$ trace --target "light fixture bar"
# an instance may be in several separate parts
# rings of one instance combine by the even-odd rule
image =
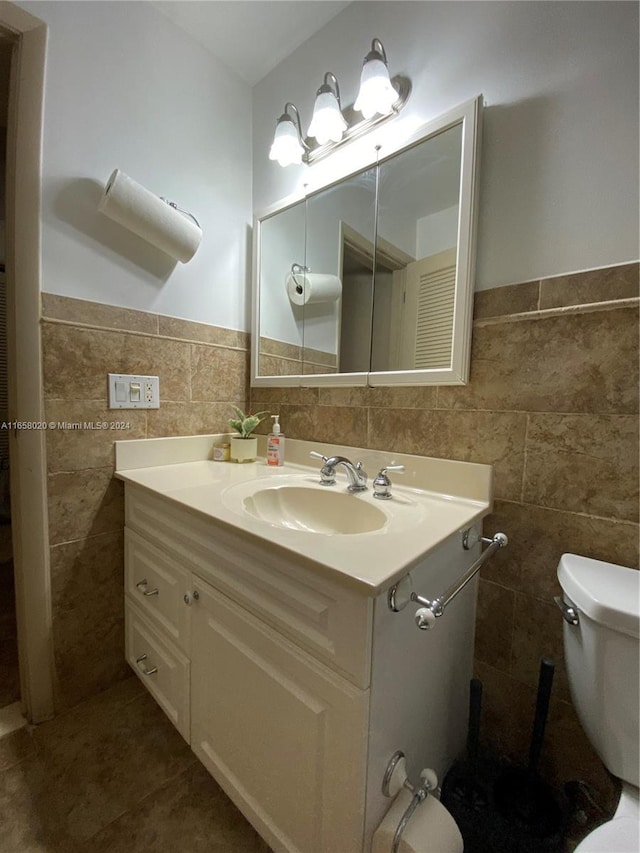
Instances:
[[[352,105],[343,110],[347,119],[348,125],[340,142],[329,142],[321,146],[317,145],[314,138],[307,137],[304,141],[306,148],[305,152],[302,156],[302,161],[310,165],[331,154],[342,146],[364,135],[374,128],[396,117],[404,107],[411,92],[411,83],[408,78],[401,76],[392,77],[392,82],[399,94],[389,113],[385,115],[377,115],[368,119],[363,119],[352,124],[347,116],[356,115]]]

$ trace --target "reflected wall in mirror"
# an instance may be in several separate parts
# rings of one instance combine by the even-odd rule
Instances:
[[[423,127],[404,146],[344,180],[314,192],[257,220],[255,237],[254,318],[252,341],[252,385],[305,385],[463,384],[468,378],[474,279],[473,273],[477,171],[481,101],[480,96]]]
[[[375,216],[376,170],[373,168],[311,196],[307,199],[307,267],[323,275],[336,275],[339,282],[339,297],[333,300],[330,287],[304,306],[305,375],[330,373],[321,366],[331,363],[332,372],[347,373],[368,372],[370,363],[371,326],[373,309],[373,265],[359,266],[353,253],[349,253],[349,246],[359,241],[372,250],[375,243]],[[322,360],[318,363],[317,353],[322,354]]]
[[[303,268],[305,263],[306,218],[306,201],[303,200],[261,221],[261,252],[259,272],[259,289],[261,294],[259,320],[259,348],[258,371],[260,376],[299,376],[302,372],[302,353],[304,334],[304,317],[302,308],[292,305],[287,297],[286,286],[294,263]]]
[[[461,160],[462,128],[459,124],[380,164],[374,303],[374,330],[371,359],[371,371],[429,369],[450,369],[453,343],[453,318],[455,299]]]

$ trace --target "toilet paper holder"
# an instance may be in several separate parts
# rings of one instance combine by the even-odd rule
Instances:
[[[304,294],[304,289],[302,285],[298,282],[296,276],[311,272],[311,268],[294,262],[291,266],[291,275],[296,285],[296,292],[300,295]]]
[[[383,777],[382,792],[385,797],[395,798],[403,787],[412,792],[412,799],[403,814],[395,831],[391,849],[391,853],[397,853],[402,836],[411,818],[418,807],[427,797],[430,792],[437,789],[438,781],[436,772],[429,768],[421,770],[419,786],[413,786],[407,776],[405,754],[399,749],[393,755],[389,761]]]
[[[202,228],[197,218],[193,214],[186,210],[180,207],[174,202],[164,197],[160,196],[161,200],[167,204],[171,208],[183,214],[188,217],[194,222],[197,227]]]
[[[463,535],[463,547],[469,551],[478,541],[489,546],[480,555],[476,561],[442,594],[433,599],[429,599],[413,591],[411,576],[407,575],[389,590],[387,600],[389,609],[394,612],[401,612],[411,601],[421,605],[415,615],[416,626],[422,630],[428,630],[433,627],[437,618],[443,615],[445,609],[466,586],[492,554],[508,544],[508,538],[503,532],[496,533],[492,538],[475,536],[475,541],[468,529]]]

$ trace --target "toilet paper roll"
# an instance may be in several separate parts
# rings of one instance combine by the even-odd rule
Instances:
[[[436,797],[430,795],[416,808],[401,837],[398,853],[463,853],[463,840],[459,830],[452,816]],[[396,798],[373,836],[372,853],[390,853],[396,829],[413,796],[407,789],[403,789]]]
[[[310,273],[288,273],[286,281],[286,286],[289,299],[293,304],[302,305],[324,302],[334,302],[341,296],[342,287],[340,279],[334,274]]]
[[[109,178],[98,207],[99,211],[172,257],[184,263],[190,260],[198,249],[202,236],[202,231],[197,225],[157,196],[147,190],[117,168]]]

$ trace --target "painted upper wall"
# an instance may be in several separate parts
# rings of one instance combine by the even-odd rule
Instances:
[[[259,212],[317,179],[318,170],[329,180],[335,155],[310,169],[303,166],[283,169],[266,158],[276,120],[288,100],[300,108],[305,130],[310,120],[315,92],[328,69],[339,78],[344,105],[354,102],[362,60],[374,36],[383,40],[392,73],[411,77],[413,92],[402,114],[387,129],[405,137],[418,125],[481,93],[484,97],[477,266],[477,289],[481,289],[638,259],[638,5],[634,2],[519,2],[354,2],[254,87],[254,210]]]
[[[49,24],[43,151],[43,291],[246,330],[249,324],[251,196],[251,96],[250,87],[152,6],[141,2],[24,2],[19,5]],[[204,236],[195,258],[183,266],[96,211],[106,180],[116,166],[151,191],[194,213],[203,227]]]

